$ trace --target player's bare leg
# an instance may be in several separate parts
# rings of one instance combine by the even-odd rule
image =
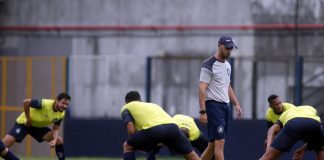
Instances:
[[[209,142],[207,147],[205,151],[202,153],[201,158],[203,160],[211,160],[214,155],[215,146],[214,142]]]
[[[48,142],[52,141],[53,140],[52,131],[49,132],[45,135],[44,135],[42,139]],[[56,143],[56,145],[60,145],[63,144],[63,138],[59,136],[58,137]]]
[[[223,139],[219,140],[215,140],[214,142],[215,146],[214,148],[215,154],[215,159],[220,160],[224,160],[224,150],[225,140]]]
[[[185,155],[184,154],[184,158],[187,160],[200,160],[200,157],[193,151],[189,153]]]
[[[316,160],[323,160],[324,158],[324,146],[322,146],[321,150],[317,153],[316,158]]]
[[[279,158],[282,152],[272,147],[270,147],[259,160],[275,160]]]
[[[4,140],[2,140],[6,147],[10,148],[15,142],[16,140],[14,137],[8,134],[2,139]]]
[[[60,160],[65,160],[65,154],[63,144],[63,138],[59,136],[58,135],[56,142],[54,146],[52,146],[50,147],[55,147],[56,154],[59,159]],[[51,144],[50,142],[54,139],[53,134],[53,132],[51,131],[49,132],[45,135],[44,135],[42,139],[50,143],[50,146]]]

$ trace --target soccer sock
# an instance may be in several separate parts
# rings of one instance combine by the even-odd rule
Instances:
[[[56,154],[59,160],[65,160],[65,156],[63,144],[59,144],[61,145],[56,145],[55,148]]]
[[[123,154],[124,160],[135,160],[135,152],[127,152]]]
[[[19,160],[19,158],[14,155],[11,151],[8,151],[6,155],[2,156],[5,160]]]

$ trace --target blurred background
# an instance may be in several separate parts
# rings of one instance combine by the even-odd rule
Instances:
[[[186,114],[198,119],[198,89],[200,66],[205,59],[215,54],[218,38],[222,35],[231,35],[239,48],[234,50],[229,61],[232,65],[232,84],[244,113],[243,120],[233,120],[226,146],[227,159],[256,159],[264,153],[263,146],[267,128],[264,118],[265,112],[268,107],[267,97],[271,94],[278,94],[282,101],[298,105],[305,104],[315,106],[323,119],[324,106],[324,0],[226,0],[206,0],[202,1],[192,0],[166,0],[162,1],[154,0],[66,0],[62,1],[46,0],[0,0],[0,93],[1,97],[0,118],[1,138],[10,130],[17,116],[22,110],[22,99],[27,98],[54,98],[60,92],[65,91],[71,94],[72,100],[64,124],[62,134],[65,140],[67,156],[87,156],[120,157],[122,153],[122,143],[127,137],[120,115],[120,109],[124,104],[124,94],[131,90],[138,90],[145,101],[149,101],[159,104],[171,115],[178,113]],[[15,144],[12,149],[17,154],[27,156],[55,156],[46,143],[39,144],[29,137],[21,145]]]

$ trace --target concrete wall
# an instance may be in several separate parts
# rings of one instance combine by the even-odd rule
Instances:
[[[284,61],[286,56],[296,54],[294,47],[294,30],[228,30],[172,31],[150,30],[148,31],[97,31],[93,32],[85,31],[54,31],[18,32],[12,31],[0,32],[0,55],[26,56],[35,55],[70,55],[70,91],[72,95],[71,116],[86,118],[101,118],[112,117],[119,118],[119,110],[123,103],[124,94],[129,90],[139,90],[144,97],[145,91],[145,62],[147,56],[160,56],[165,54],[182,57],[191,56],[209,57],[216,52],[216,45],[218,37],[223,34],[231,34],[240,48],[231,55],[236,58],[234,69],[234,88],[244,111],[244,118],[252,118],[252,105],[257,105],[257,118],[263,118],[264,112],[267,107],[266,97],[273,93],[280,95],[283,101],[291,101],[293,96],[291,90],[294,84],[294,75],[293,60]],[[203,1],[191,0],[162,0],[66,0],[62,1],[44,0],[0,0],[0,25],[12,25],[17,26],[34,25],[38,26],[49,25],[154,25],[250,25],[264,23],[294,23],[295,9],[296,0],[282,0],[278,1],[268,0],[207,0]],[[154,73],[152,88],[152,100],[166,108],[170,114],[181,112],[197,117],[198,105],[197,90],[199,69],[201,62],[170,60],[153,64]],[[299,30],[298,54],[312,56],[323,56],[323,30]],[[300,5],[299,14],[299,22],[320,24],[324,23],[324,0],[299,0]],[[87,135],[77,131],[85,126],[79,121],[74,129],[66,128],[68,154],[81,153],[80,150],[71,150]],[[308,82],[306,86],[318,88],[322,86],[323,72],[322,61],[305,68],[307,79],[318,78]],[[258,81],[253,83],[253,60],[248,56],[277,56],[281,61],[277,64],[275,59],[270,62],[258,61]],[[263,140],[255,140],[236,135],[238,144],[229,141],[229,147],[250,146],[249,141],[258,143],[259,149],[255,149],[258,155],[250,156],[256,159],[260,154]],[[116,125],[100,126],[101,122],[92,123],[88,120],[89,130],[102,128],[104,132],[92,132],[93,136],[101,135],[105,133],[113,133],[110,129]],[[250,133],[257,130],[247,122],[242,130],[235,130],[236,133]],[[104,144],[95,143],[101,150],[87,155],[107,155]],[[241,154],[233,154],[240,156],[251,152],[243,150],[250,147],[232,149]],[[8,73],[23,73],[24,69],[9,68]],[[264,136],[264,129],[259,127],[260,131],[252,133],[259,136]],[[256,93],[252,93],[253,85],[257,85]],[[42,83],[41,75],[37,75],[38,81]],[[253,104],[253,99],[257,99],[257,103]],[[100,125],[93,129],[93,124]],[[318,104],[308,100],[307,103]],[[24,97],[20,97],[18,105]],[[95,141],[85,141],[91,144]],[[307,64],[314,64],[312,60]]]
[[[308,83],[309,77],[319,77],[313,80],[318,81],[323,78],[323,74],[315,71],[321,72],[323,67],[321,64],[317,63],[315,59],[321,60],[324,54],[324,47],[321,43],[324,39],[322,29],[316,30],[300,29],[302,30],[298,30],[298,36],[297,43],[294,38],[296,33],[295,30],[268,31],[260,30],[256,30],[254,33],[255,37],[254,54],[260,56],[266,56],[271,55],[278,58],[277,62],[266,62],[258,66],[259,75],[258,76],[258,90],[257,94],[259,99],[257,101],[258,106],[263,106],[267,105],[266,99],[268,95],[274,93],[279,95],[284,100],[293,102],[293,90],[295,82],[294,80],[295,71],[293,57],[284,57],[286,56],[303,55],[308,57],[305,61],[304,67],[303,88],[304,86],[303,100],[303,104],[309,104],[315,106],[321,111],[323,107],[323,103],[317,103],[320,101],[305,97],[317,97],[318,94],[308,94],[306,90],[312,90],[312,92],[321,92],[311,88],[315,86],[317,82]],[[252,7],[253,18],[253,23],[258,24],[272,23],[285,24],[294,24],[295,22],[296,8],[296,0],[291,0],[281,1],[255,0]],[[324,20],[324,1],[320,0],[309,0],[303,1],[299,0],[299,14],[298,23],[305,24],[323,24]],[[260,108],[262,113],[265,108]],[[286,88],[282,86],[289,86]]]
[[[197,1],[193,0],[183,1],[154,1],[140,0],[135,1],[119,0],[97,0],[93,1],[81,0],[57,1],[45,0],[41,1],[37,0],[24,1],[12,0],[5,0],[0,2],[0,25],[7,25],[112,25],[241,25],[267,23],[294,23],[295,7],[295,0],[274,1],[270,0],[235,0],[225,1],[217,0]],[[292,30],[278,31],[252,30],[218,30],[216,31],[102,31],[94,32],[84,31],[80,32],[66,31],[34,32],[7,32],[0,38],[0,54],[5,55],[97,55],[112,56],[123,55],[157,56],[166,54],[182,56],[212,56],[216,50],[217,38],[222,34],[229,34],[233,36],[239,47],[232,57],[244,56],[295,55],[293,37],[294,33]],[[96,95],[102,95],[102,98],[109,97],[121,97],[116,103],[111,101],[110,105],[120,106],[126,89],[138,89],[143,92],[145,82],[141,79],[134,79],[134,83],[139,85],[128,84],[114,85],[107,81],[103,82],[106,87],[117,87],[124,88],[117,93],[113,90],[102,93],[99,89],[102,84],[97,83],[94,78],[86,86],[84,82],[70,84],[73,93],[84,93],[85,96],[79,98],[94,104],[95,102],[86,88],[90,86]],[[235,90],[245,112],[246,119],[252,117],[251,110],[253,96],[251,91],[252,85],[252,63],[239,62],[236,66],[236,77],[241,79],[234,82]],[[323,38],[321,30],[302,30],[298,41],[299,55],[322,55],[323,46],[321,44]],[[323,0],[300,1],[300,23],[323,23]],[[266,98],[270,93],[275,93],[281,96],[283,100],[291,100],[292,94],[287,90],[293,85],[293,81],[277,86],[272,86],[258,90],[258,99],[257,106],[260,107],[259,118],[263,118],[263,112],[267,106]],[[192,106],[189,113],[193,116],[197,116],[198,105],[196,89],[187,89],[179,92],[191,92],[187,98]],[[168,100],[164,104],[161,92],[155,92],[154,99],[162,105],[171,106],[183,106],[187,104],[183,99]],[[276,77],[287,76],[286,72],[276,72],[259,77],[263,81],[259,82],[259,86],[267,85],[267,79],[277,79]],[[97,68],[92,68],[91,72],[97,72],[92,75],[103,75],[98,71],[105,66],[97,66]],[[171,90],[166,93],[175,98],[178,93]],[[198,76],[189,80],[194,84],[198,84]],[[119,68],[114,68],[111,74],[118,74]],[[193,72],[199,72],[199,64],[194,68]],[[266,88],[283,88],[283,90],[270,90]],[[186,72],[186,69],[177,68],[178,72]],[[144,62],[131,65],[145,66]],[[78,71],[76,75],[83,75],[84,71]],[[261,71],[270,66],[259,67]],[[103,113],[99,110],[93,113]],[[288,79],[293,79],[290,74]],[[314,70],[319,69],[315,66]],[[157,88],[161,86],[152,86]]]

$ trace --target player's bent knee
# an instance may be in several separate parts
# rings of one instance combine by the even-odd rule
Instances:
[[[63,138],[59,136],[58,136],[57,140],[56,145],[60,145],[64,143]]]
[[[14,137],[10,135],[6,135],[3,139],[2,141],[6,147],[10,147],[14,142],[15,144],[16,139]]]
[[[43,140],[48,142],[52,141],[54,137],[52,135],[52,131],[50,131],[46,133],[42,138]]]

